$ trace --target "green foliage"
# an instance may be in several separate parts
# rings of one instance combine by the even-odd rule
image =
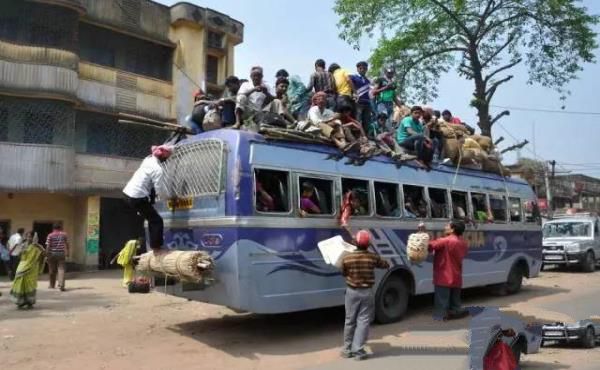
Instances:
[[[334,9],[339,16],[340,37],[358,49],[361,39],[378,37],[379,41],[371,57],[372,70],[378,71],[385,65],[394,64],[397,70],[400,92],[411,101],[428,101],[437,96],[437,85],[441,75],[453,69],[466,79],[474,81],[475,108],[485,110],[479,117],[487,120],[487,110],[497,88],[510,80],[512,76],[501,76],[518,64],[524,62],[528,68],[529,82],[555,89],[564,99],[567,83],[576,78],[584,63],[595,62],[594,51],[597,47],[596,34],[592,28],[599,23],[600,17],[588,13],[578,0],[336,0]]]

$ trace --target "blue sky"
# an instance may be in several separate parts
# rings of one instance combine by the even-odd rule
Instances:
[[[283,67],[293,75],[298,75],[306,82],[313,69],[314,59],[323,58],[328,63],[336,62],[350,71],[354,71],[356,62],[368,59],[374,40],[365,40],[360,51],[356,51],[338,37],[337,16],[333,11],[333,0],[306,0],[300,1],[278,0],[191,0],[189,2],[225,13],[245,24],[244,42],[236,48],[235,63],[235,74],[246,79],[251,66],[260,65],[264,67],[268,82],[272,82],[276,71]],[[493,129],[493,137],[505,136],[504,146],[517,142],[506,131],[519,140],[527,139],[531,142],[520,154],[524,157],[533,157],[534,148],[539,159],[555,160],[564,165],[560,169],[600,177],[600,115],[580,115],[522,111],[512,110],[510,117],[503,118]],[[493,105],[539,109],[560,110],[563,104],[555,91],[525,84],[527,79],[525,69],[517,68],[512,72],[516,77],[497,91]],[[473,89],[472,82],[461,79],[455,72],[449,72],[440,82],[438,100],[428,103],[438,109],[448,109],[468,123],[476,123],[476,111],[468,106]],[[570,84],[571,95],[564,104],[567,111],[584,112],[600,112],[600,64],[585,66],[580,78]],[[600,14],[600,1],[584,0],[584,4],[595,14]],[[506,156],[505,163],[516,161],[516,152]],[[173,0],[158,0],[168,6],[178,2]],[[584,167],[571,164],[595,163]],[[600,49],[595,53],[600,62]]]

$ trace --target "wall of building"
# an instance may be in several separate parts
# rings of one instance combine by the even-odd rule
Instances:
[[[10,220],[11,224],[11,233],[21,227],[27,230],[32,230],[34,222],[54,222],[61,221],[65,232],[69,235],[71,243],[71,255],[70,260],[74,262],[82,262],[84,255],[83,243],[75,237],[78,235],[80,225],[76,225],[76,220],[81,218],[82,215],[78,213],[77,202],[79,198],[63,194],[39,193],[9,193],[0,193],[0,219],[5,220]]]

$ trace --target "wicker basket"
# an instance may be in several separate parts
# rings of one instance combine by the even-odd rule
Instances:
[[[157,273],[174,277],[179,280],[193,282],[201,282],[203,279],[211,274],[214,267],[213,259],[206,253],[202,251],[171,251],[163,254],[155,255],[152,252],[146,253],[141,256],[137,267],[138,271],[150,273]]]
[[[414,263],[418,263],[422,262],[427,259],[428,253],[429,235],[426,233],[416,233],[409,235],[407,246],[407,255],[410,261]]]

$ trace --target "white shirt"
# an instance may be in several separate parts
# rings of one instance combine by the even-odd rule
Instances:
[[[20,255],[22,253],[24,245],[23,241],[23,237],[18,233],[14,233],[9,239],[8,243],[8,247],[9,251],[12,250],[11,255],[15,257]]]
[[[157,194],[161,193],[163,184],[163,170],[158,159],[154,156],[147,156],[142,162],[140,166],[136,171],[123,190],[123,193],[132,198],[145,198],[150,196],[152,188],[154,188]]]
[[[308,114],[308,119],[314,124],[318,124],[331,119],[335,114],[333,111],[326,108],[321,112],[318,106],[313,106],[309,109]]]
[[[264,102],[267,97],[267,95],[262,92],[253,92],[248,96],[248,100],[252,109],[259,110],[259,111],[263,109]],[[238,95],[246,95],[255,88],[253,82],[247,81],[242,84],[238,92]],[[263,82],[263,84],[267,89],[270,94],[274,95],[270,86]]]

